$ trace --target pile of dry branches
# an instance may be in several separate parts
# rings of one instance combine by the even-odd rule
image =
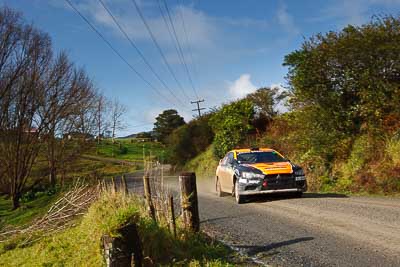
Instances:
[[[0,233],[0,242],[4,242],[14,237],[20,237],[24,240],[20,244],[22,245],[27,244],[55,232],[66,228],[72,226],[76,217],[84,214],[91,204],[99,197],[101,188],[103,188],[100,185],[94,186],[81,181],[77,181],[70,190],[63,195],[59,200],[55,202],[43,217],[33,222],[31,225],[12,229],[8,229]]]

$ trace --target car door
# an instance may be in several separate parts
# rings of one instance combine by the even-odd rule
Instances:
[[[228,152],[224,159],[222,163],[220,174],[220,179],[221,187],[224,192],[232,192],[233,185],[232,181],[233,173],[233,169],[234,161],[233,152]]]
[[[217,170],[217,175],[221,186],[221,190],[225,192],[227,191],[224,185],[226,184],[225,179],[227,175],[226,174],[227,159],[228,160],[227,154],[220,162],[220,163]]]
[[[227,155],[227,163],[225,169],[225,178],[224,176],[225,185],[224,185],[227,191],[228,192],[232,192],[234,187],[233,180],[235,163],[234,154],[233,152],[229,152]]]

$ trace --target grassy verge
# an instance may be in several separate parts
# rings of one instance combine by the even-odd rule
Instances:
[[[12,205],[11,200],[4,197],[0,197],[0,230],[7,225],[14,226],[18,226],[26,224],[39,217],[46,213],[46,212],[54,201],[58,196],[58,193],[52,194],[44,192],[42,194],[37,196],[34,200],[22,201],[20,208],[16,210],[12,210]]]
[[[194,171],[198,177],[207,177],[205,178],[213,177],[215,176],[215,172],[218,165],[218,161],[213,154],[213,149],[211,145],[207,150],[188,162],[185,166],[184,169],[188,171]]]
[[[64,188],[60,186],[55,189],[49,190],[45,188],[35,188],[24,194],[21,200],[21,207],[15,210],[12,210],[12,206],[11,199],[7,198],[4,196],[0,197],[0,231],[6,226],[10,226],[12,227],[24,225],[29,223],[35,219],[40,217],[45,214],[54,201],[58,199],[60,192],[64,190]],[[81,159],[70,163],[66,177],[64,187],[67,187],[70,182],[75,179],[91,177],[95,176],[100,177],[106,177],[117,176],[135,171],[138,166],[129,166],[116,163],[84,159]]]
[[[139,233],[143,246],[143,255],[157,265],[167,265],[172,264],[176,266],[231,266],[227,260],[231,253],[226,247],[212,241],[201,234],[184,235],[183,229],[179,228],[177,238],[172,235],[163,223],[156,224],[147,217],[140,200],[132,197],[127,197],[106,193],[95,203],[91,206],[87,214],[77,222],[76,226],[40,240],[27,247],[10,246],[4,243],[0,249],[0,266],[103,266],[103,261],[100,246],[100,239],[103,234],[112,234],[117,229],[130,221],[134,221],[138,225]]]
[[[133,139],[117,139],[113,145],[112,141],[107,139],[108,140],[103,140],[100,144],[96,145],[95,150],[91,151],[92,154],[112,158],[135,161],[143,161],[143,150],[148,158],[150,155],[153,157],[162,159],[164,147],[160,143],[152,142],[139,142]]]

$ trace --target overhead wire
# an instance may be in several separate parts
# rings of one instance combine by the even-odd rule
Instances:
[[[190,44],[188,34],[186,29],[186,25],[182,9],[183,9],[183,1],[177,0],[178,4],[182,5],[180,6],[182,7],[178,9],[182,22],[182,26],[184,33],[186,41],[186,44],[188,48],[189,54],[191,61],[194,74],[197,78],[198,80],[198,72],[194,58],[191,45]]]
[[[169,87],[165,82],[158,74],[135,43],[134,42],[130,36],[129,38],[129,36],[121,25],[111,11],[106,5],[103,0],[98,0],[102,6],[106,11],[120,31],[124,36],[133,48],[134,48],[141,58],[146,65],[155,76],[158,80],[170,93],[177,101],[186,106],[186,104],[181,101]]]
[[[171,75],[181,90],[184,96],[188,98],[188,100],[191,100],[187,96],[184,89],[182,85],[177,78],[175,73],[172,68],[168,62],[165,55],[153,33],[150,26],[149,25],[140,8],[136,0],[131,0],[135,8],[147,30],[152,40],[159,52],[163,60],[163,61]]]
[[[163,2],[166,9],[169,20],[172,27],[175,39],[178,45],[179,51],[183,60],[184,66],[185,69],[187,74],[192,88],[194,92],[198,100],[199,98],[197,92],[194,86],[194,85],[190,72],[186,63],[185,57],[183,53],[182,47],[181,45],[178,37],[176,31],[169,9],[168,5],[166,1],[167,0],[162,0]]]
[[[160,13],[161,14],[165,25],[168,31],[170,39],[174,46],[176,53],[178,56],[180,62],[183,68],[184,65],[182,57],[180,53],[179,52],[177,44],[173,36],[172,29],[171,31],[170,25],[164,12],[161,5],[161,2],[158,0],[158,5]]]
[[[124,58],[121,54],[105,37],[84,15],[80,12],[70,0],[65,0],[68,4],[89,26],[107,45],[131,70],[143,81],[158,95],[163,99],[168,102],[174,106],[177,104],[171,102],[155,87],[139,72]]]

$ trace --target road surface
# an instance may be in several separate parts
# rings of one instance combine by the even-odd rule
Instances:
[[[284,197],[258,197],[245,204],[238,205],[231,196],[216,197],[211,180],[199,179],[198,184],[199,208],[202,229],[228,245],[251,257],[261,264],[275,266],[400,266],[400,198],[360,197],[347,197],[343,195],[306,193],[303,198],[299,199]],[[177,184],[177,179],[173,179],[172,184]]]

